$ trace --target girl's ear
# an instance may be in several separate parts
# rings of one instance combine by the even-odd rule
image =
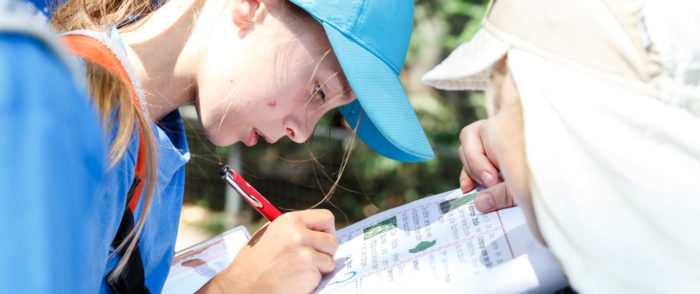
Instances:
[[[259,14],[262,10],[261,0],[232,0],[232,19],[235,26],[239,28],[240,31],[245,31],[252,28],[254,24],[259,16]]]

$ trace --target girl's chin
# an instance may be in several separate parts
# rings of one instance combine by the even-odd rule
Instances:
[[[213,144],[217,146],[224,147],[232,145],[240,141],[240,140],[231,136],[225,137],[227,136],[217,136],[205,131],[206,134],[209,141]]]

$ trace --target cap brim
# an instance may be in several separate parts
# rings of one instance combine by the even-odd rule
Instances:
[[[435,156],[397,75],[386,63],[330,25],[323,23],[324,28],[345,75],[354,92],[357,99],[348,105],[338,108],[352,128],[355,127],[359,118],[360,123],[357,127],[357,134],[366,144],[378,153],[389,158],[401,161],[412,162],[431,160]]]
[[[449,56],[438,65],[423,76],[422,81],[426,84],[436,88],[447,90],[485,90],[488,84],[490,77],[491,67],[499,60],[506,55],[511,46],[506,43],[489,34],[487,30],[481,29],[474,36],[470,41],[462,44],[457,48],[451,52]]]

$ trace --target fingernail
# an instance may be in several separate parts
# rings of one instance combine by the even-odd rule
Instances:
[[[489,173],[485,171],[483,172],[481,172],[480,176],[484,185],[489,186],[491,183],[493,179],[493,176]]]
[[[491,194],[487,193],[482,193],[476,196],[475,203],[477,207],[480,211],[489,211],[494,208],[494,203]]]

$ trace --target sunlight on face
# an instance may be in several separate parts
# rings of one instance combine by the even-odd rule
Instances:
[[[504,58],[494,66],[489,87],[486,94],[493,106],[487,126],[492,129],[496,137],[498,159],[505,182],[516,203],[522,210],[528,222],[529,227],[535,238],[541,243],[545,243],[542,237],[537,224],[529,184],[529,171],[526,160],[524,136],[523,117],[519,93],[511,72],[507,67],[507,63]]]
[[[322,116],[331,109],[350,103],[354,98],[340,66],[320,25],[310,18],[310,24],[291,26],[285,23],[291,21],[268,16],[265,21],[246,34],[239,43],[212,40],[222,47],[209,50],[203,74],[198,81],[198,98],[196,104],[201,122],[209,139],[217,145],[229,145],[240,142],[253,147],[261,138],[271,144],[285,136],[298,143],[306,141]]]

